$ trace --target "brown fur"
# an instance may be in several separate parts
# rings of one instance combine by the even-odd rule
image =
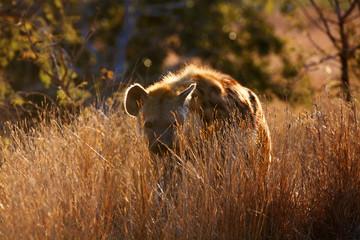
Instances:
[[[224,120],[231,119],[234,113],[242,119],[248,122],[248,127],[254,129],[258,138],[257,141],[264,156],[265,164],[270,162],[271,141],[268,128],[259,99],[251,90],[242,86],[230,76],[211,69],[192,65],[188,65],[177,73],[170,73],[164,76],[162,80],[145,89],[138,85],[131,86],[126,92],[125,101],[125,109],[130,115],[138,117],[140,125],[144,127],[149,144],[150,149],[157,151],[158,147],[152,148],[158,142],[164,143],[170,148],[174,149],[175,134],[172,124],[179,123],[182,125],[187,121],[200,121],[196,124],[211,124],[216,120]]]

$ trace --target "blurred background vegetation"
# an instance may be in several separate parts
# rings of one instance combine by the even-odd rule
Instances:
[[[22,118],[24,114],[35,110],[44,99],[49,103],[75,111],[78,107],[98,99],[111,98],[130,82],[140,82],[146,85],[156,81],[164,71],[175,70],[187,61],[208,65],[231,75],[242,84],[271,99],[286,100],[294,104],[307,104],[316,91],[333,86],[341,89],[341,84],[331,84],[333,79],[341,83],[336,64],[323,65],[327,61],[335,60],[340,54],[318,50],[322,44],[311,38],[311,25],[323,17],[336,26],[331,10],[352,9],[344,24],[353,24],[344,31],[351,41],[345,48],[338,49],[347,59],[351,59],[352,69],[359,69],[359,37],[356,19],[359,14],[360,4],[356,5],[356,1],[342,1],[341,6],[332,6],[339,1],[319,1],[318,5],[313,5],[314,1],[231,0],[224,1],[216,0],[154,0],[150,1],[138,0],[90,0],[1,0],[0,5],[0,98],[1,122],[11,119]],[[316,88],[308,69],[319,68],[335,74],[330,80]],[[297,37],[304,34],[312,44],[313,53],[311,47],[292,44]],[[286,35],[295,28],[299,35]],[[322,28],[325,33],[321,38],[327,39],[326,28]],[[318,58],[311,62],[313,56]],[[317,12],[316,6],[322,10]],[[340,30],[334,26],[335,31]]]

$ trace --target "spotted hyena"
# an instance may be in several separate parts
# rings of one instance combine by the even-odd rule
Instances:
[[[230,120],[236,114],[239,118],[247,121],[246,127],[251,129],[257,139],[259,149],[266,163],[270,163],[270,154],[271,142],[268,128],[259,99],[254,92],[249,89],[242,86],[230,76],[209,68],[192,65],[188,65],[178,72],[165,75],[162,80],[146,88],[138,84],[134,84],[127,89],[125,96],[125,109],[128,114],[137,118],[140,125],[144,131],[149,148],[153,153],[160,154],[166,153],[170,149],[176,151],[177,130],[189,121],[198,122],[195,124],[201,128],[211,126],[215,121],[222,120]]]

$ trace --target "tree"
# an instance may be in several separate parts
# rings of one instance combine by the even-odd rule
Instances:
[[[140,80],[151,82],[158,78],[159,74],[169,67],[167,60],[170,55],[175,55],[180,63],[187,59],[201,58],[202,62],[232,75],[242,83],[261,92],[267,89],[276,89],[268,69],[269,55],[282,53],[283,42],[273,34],[273,30],[264,17],[264,0],[253,1],[187,0],[174,0],[170,1],[160,0],[149,1],[139,0],[95,0],[89,1],[73,0],[69,1],[59,0],[21,0],[9,1],[0,1],[0,84],[5,87],[0,93],[1,104],[27,108],[27,103],[38,103],[46,96],[53,104],[76,108],[97,95],[104,96],[104,91],[116,92],[123,83],[127,83],[134,77],[141,76]],[[34,95],[41,98],[34,99]]]
[[[22,1],[6,1],[0,4],[2,10],[0,13],[0,32],[3,37],[0,43],[1,48],[0,67],[0,72],[3,77],[1,81],[6,82],[10,93],[16,96],[3,96],[3,98],[10,97],[12,101],[15,105],[22,105],[27,102],[24,98],[30,93],[36,93],[45,96],[49,99],[57,97],[60,104],[77,106],[83,103],[86,98],[90,94],[82,87],[87,84],[79,78],[78,72],[72,61],[71,51],[72,47],[82,44],[82,39],[80,34],[73,24],[77,17],[68,13],[69,10],[76,5],[76,0],[71,3],[64,3],[61,1],[49,1],[43,0],[39,1],[27,0]]]
[[[264,17],[263,0],[256,3],[245,1],[221,1],[217,0],[181,1],[158,1],[154,4],[139,4],[140,12],[138,28],[131,41],[128,48],[128,60],[131,71],[134,67],[143,76],[155,76],[165,68],[165,60],[170,53],[182,59],[200,58],[203,62],[228,73],[232,75],[243,84],[261,91],[275,87],[267,70],[268,58],[271,54],[280,54],[284,43],[274,35],[273,30]],[[138,64],[139,59],[146,59],[151,61],[151,67]]]
[[[305,15],[314,23],[316,27],[326,34],[326,35],[330,40],[336,52],[331,54],[329,54],[317,44],[313,42],[314,46],[325,56],[317,63],[308,64],[307,68],[324,62],[330,59],[337,58],[341,66],[340,84],[343,90],[346,101],[351,101],[352,98],[350,84],[350,69],[359,79],[358,70],[360,64],[359,60],[360,48],[359,39],[360,37],[359,24],[358,20],[360,16],[360,0],[349,0],[345,1],[335,0],[328,0],[329,4],[320,5],[320,1],[309,0],[310,6],[315,10],[316,18],[311,15],[306,8],[302,8]]]

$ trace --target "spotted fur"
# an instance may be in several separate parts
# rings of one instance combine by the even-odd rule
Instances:
[[[230,119],[234,116],[234,112],[239,117],[249,123],[247,126],[255,130],[260,148],[259,151],[262,151],[265,162],[270,162],[270,158],[271,144],[270,135],[260,102],[256,94],[249,89],[242,86],[230,76],[209,68],[201,67],[192,65],[188,65],[183,69],[176,73],[169,73],[163,77],[160,81],[145,89],[141,85],[136,84],[128,88],[125,95],[125,109],[128,114],[138,118],[139,124],[143,127],[151,151],[162,154],[167,148],[175,149],[176,136],[175,129],[188,121],[197,121],[197,124],[203,126],[211,124],[217,120],[225,120]]]

